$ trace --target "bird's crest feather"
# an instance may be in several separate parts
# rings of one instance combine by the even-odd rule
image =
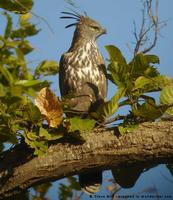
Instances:
[[[82,15],[73,10],[70,11],[72,12],[68,12],[64,11],[60,13],[64,14],[66,15],[59,17],[62,19],[75,19],[76,21],[76,23],[73,23],[66,26],[65,28],[68,28],[72,26],[76,26],[80,21],[86,19],[84,18],[88,18],[87,14],[88,13],[84,12],[84,15]]]

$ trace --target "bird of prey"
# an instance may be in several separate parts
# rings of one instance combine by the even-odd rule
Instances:
[[[60,92],[62,97],[66,98],[67,96],[71,96],[74,103],[72,109],[77,112],[81,112],[88,113],[97,110],[98,106],[103,102],[106,97],[107,93],[107,87],[106,70],[104,61],[101,55],[96,43],[96,39],[101,35],[106,33],[106,29],[104,28],[97,22],[86,15],[81,15],[75,12],[61,12],[66,15],[60,18],[67,19],[75,19],[75,23],[66,26],[66,28],[73,26],[76,26],[74,33],[71,45],[68,51],[62,55],[60,60],[59,79]],[[81,189],[87,193],[92,194],[98,192],[100,189],[102,181],[102,171],[94,171],[85,173],[79,175],[79,182],[81,186]]]

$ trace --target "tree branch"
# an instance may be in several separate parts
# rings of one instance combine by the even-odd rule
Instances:
[[[96,130],[93,132],[86,134],[86,142],[83,144],[74,144],[64,141],[51,145],[46,155],[39,157],[33,157],[31,151],[24,145],[20,145],[15,148],[3,153],[0,158],[0,199],[5,199],[5,198],[21,192],[34,185],[48,181],[60,179],[67,176],[76,174],[93,169],[108,169],[117,166],[124,165],[128,165],[140,163],[171,163],[173,156],[173,121],[163,121],[161,122],[150,122],[141,124],[133,133],[129,133],[118,137],[116,130]]]
[[[134,30],[133,34],[135,38],[136,42],[134,50],[134,56],[138,54],[140,52],[144,53],[144,54],[149,52],[150,51],[155,47],[160,33],[160,29],[164,26],[166,26],[166,22],[164,21],[159,21],[159,13],[158,9],[159,5],[159,0],[156,0],[155,5],[155,11],[153,11],[153,0],[145,0],[143,1],[142,20],[140,30],[138,35],[135,22],[134,23]],[[146,26],[146,21],[149,21],[149,25]],[[153,36],[151,35],[152,33],[153,35]],[[143,50],[142,48],[143,46]]]

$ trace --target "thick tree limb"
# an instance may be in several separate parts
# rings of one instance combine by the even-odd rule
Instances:
[[[86,135],[86,142],[81,145],[72,144],[65,142],[58,143],[50,146],[48,152],[45,156],[37,157],[30,157],[31,153],[26,147],[21,145],[12,150],[6,152],[1,156],[0,167],[0,199],[4,199],[9,196],[16,194],[36,184],[52,180],[56,180],[67,176],[77,174],[95,168],[108,169],[114,166],[127,165],[135,163],[170,163],[173,159],[173,121],[162,121],[164,122],[143,123],[135,132],[118,137],[115,135],[116,131],[112,130],[105,130],[88,133]]]

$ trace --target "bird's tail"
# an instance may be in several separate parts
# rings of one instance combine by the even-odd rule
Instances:
[[[79,181],[81,188],[82,191],[88,194],[92,194],[96,193],[100,190],[102,183],[102,172],[100,171],[96,172],[91,172],[83,174],[80,174],[79,177]]]

